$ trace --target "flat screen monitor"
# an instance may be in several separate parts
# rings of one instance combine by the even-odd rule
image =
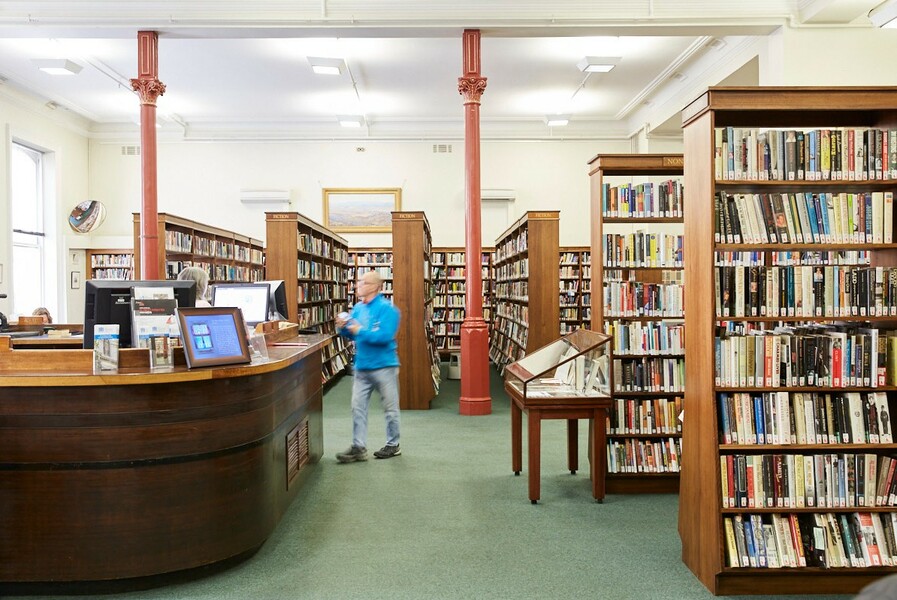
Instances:
[[[243,318],[247,325],[254,326],[259,323],[267,321],[269,316],[269,298],[270,294],[269,283],[228,283],[213,285],[212,290],[212,303],[214,307],[236,307],[241,309]]]
[[[245,364],[251,361],[244,323],[240,309],[235,307],[203,307],[201,308],[186,308],[177,310],[181,338],[188,368],[234,364]]]
[[[92,350],[94,328],[95,324],[119,324],[119,347],[131,347],[131,305],[132,291],[134,287],[164,287],[173,288],[179,307],[195,307],[195,282],[191,280],[148,280],[140,281],[118,280],[87,280],[85,287],[85,303],[83,348]]]
[[[288,316],[288,312],[286,296],[285,285],[283,280],[265,280],[256,283],[267,283],[269,286],[269,320],[287,320]]]

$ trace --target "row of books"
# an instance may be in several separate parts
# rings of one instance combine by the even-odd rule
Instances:
[[[299,249],[307,253],[328,259],[334,260],[341,259],[345,262],[348,257],[336,257],[332,256],[333,245],[330,241],[309,233],[300,233],[298,237],[298,245]]]
[[[528,230],[524,228],[519,231],[515,236],[507,238],[500,246],[496,248],[494,261],[499,262],[504,260],[511,256],[521,253],[527,249],[527,238]]]
[[[809,266],[848,265],[867,266],[871,264],[871,256],[868,251],[854,250],[820,251],[816,250],[808,251],[714,251],[714,266],[766,266],[770,265],[781,266]]]
[[[668,284],[637,282],[621,282],[611,281],[604,284],[604,311],[606,317],[632,317],[643,316],[681,318],[684,313],[684,286],[677,284]]]
[[[614,355],[631,354],[662,355],[684,354],[684,325],[680,323],[673,323],[661,321],[642,322],[604,321],[604,333],[612,336],[613,351]]]
[[[246,282],[263,280],[263,270],[259,267],[248,267],[242,266],[214,264],[210,266],[209,272],[211,281],[242,281]]]
[[[526,301],[528,297],[528,280],[521,280],[523,281],[503,282],[496,283],[495,289],[494,293],[496,297],[501,298],[515,299],[519,300]]]
[[[464,293],[466,289],[466,285],[464,281],[438,281],[436,284],[436,293],[440,294],[444,294],[448,292],[453,293]]]
[[[851,513],[773,514],[741,514],[724,518],[727,564],[733,568],[772,568],[795,567],[849,568],[897,565],[897,513],[855,512]]]
[[[894,440],[887,395],[883,392],[830,394],[806,392],[784,392],[746,393],[718,393],[719,417],[719,437],[722,444],[758,445],[825,444],[891,444]]]
[[[646,267],[655,268],[660,267],[677,268],[682,266],[684,236],[660,232],[647,232],[640,230],[633,233],[625,234],[603,234],[604,266],[610,268],[631,268]]]
[[[357,266],[368,266],[391,265],[392,259],[392,252],[364,252],[364,253],[355,253],[355,261]]]
[[[503,373],[504,366],[523,357],[525,353],[526,331],[524,330],[521,343],[517,343],[505,334],[495,335],[491,344],[489,355],[491,362],[500,366]],[[495,328],[492,333],[495,333]]]
[[[464,252],[434,252],[431,256],[431,264],[436,265],[455,265],[463,267],[466,265]],[[488,262],[488,253],[483,253],[483,263]]]
[[[720,455],[720,466],[722,502],[724,508],[841,508],[897,506],[897,480],[894,475],[894,464],[897,460],[872,454],[828,453],[811,455],[791,454]]]
[[[864,316],[875,317],[897,315],[897,267],[823,266],[719,266],[714,272],[717,298],[716,317],[778,316],[783,317],[833,317]]]
[[[234,252],[234,260],[242,262],[249,262],[260,265],[264,263],[264,255],[262,250],[248,246],[236,245]]]
[[[616,392],[635,392],[680,393],[684,391],[685,369],[684,358],[644,357],[638,358],[615,358],[613,362],[614,366],[614,384]]]
[[[564,278],[579,278],[580,274],[579,267],[571,266],[561,266],[559,269],[559,277]]]
[[[750,335],[732,335],[725,333],[715,338],[716,362],[716,385],[724,387],[779,387],[812,386],[837,388],[856,387],[877,387],[892,383],[897,377],[897,337],[880,334],[876,328],[855,328],[812,325],[800,328],[779,327],[773,330],[753,330]]]
[[[726,127],[714,129],[714,167],[716,180],[765,180],[852,181],[897,179],[897,130],[872,128],[840,128],[817,130],[792,130]]]
[[[297,316],[297,323],[300,328],[314,327],[328,321],[332,321],[336,312],[333,304],[326,304],[317,306],[303,307],[299,308]],[[341,308],[337,304],[337,309]]]
[[[626,439],[622,440],[611,439],[607,445],[607,473],[676,473],[680,472],[681,456],[681,438],[666,438],[658,440]]]
[[[672,398],[667,397],[650,399],[638,400],[615,398],[608,416],[607,429],[607,434],[676,434],[681,433],[681,422],[678,417],[682,411],[683,399],[680,395]]]
[[[465,297],[461,295],[449,295],[445,296],[439,295],[434,298],[433,302],[434,308],[456,307],[460,308],[465,306]]]
[[[497,281],[505,281],[517,278],[526,277],[528,274],[528,258],[524,257],[519,260],[497,267],[494,271],[494,279]]]
[[[96,268],[93,272],[93,279],[106,280],[128,280],[132,279],[132,270],[129,268],[112,268],[107,267],[103,268]]]
[[[580,252],[561,252],[559,265],[576,265],[580,264]],[[587,265],[590,264],[589,252],[583,252],[584,256],[581,264]]]
[[[201,237],[196,234],[193,238],[193,248],[195,254],[222,259],[231,260],[236,260],[236,249],[237,245],[233,242]],[[239,255],[246,257],[244,262],[248,262],[250,257],[246,246],[246,251]]]
[[[300,282],[297,286],[297,302],[301,303],[306,302],[313,302],[336,299],[341,300],[345,299],[344,289],[342,285],[331,283],[314,283]]]
[[[131,267],[133,263],[133,255],[129,253],[127,254],[93,254],[91,257],[91,268],[112,267]]]
[[[165,247],[167,252],[180,253],[193,253],[193,234],[168,229],[165,233]]]
[[[714,236],[715,242],[752,244],[771,243],[815,243],[819,244],[842,243],[893,243],[893,192],[883,192],[835,193],[781,193],[735,194],[717,192],[715,199],[716,219]]]
[[[460,331],[461,323],[444,323],[436,322],[434,324],[435,336],[460,336]]]
[[[602,204],[601,210],[604,217],[617,218],[644,218],[648,217],[659,218],[679,218],[683,216],[683,185],[681,180],[668,180],[656,185],[652,182],[646,182],[635,184],[630,183],[614,186],[609,183],[603,183]]]

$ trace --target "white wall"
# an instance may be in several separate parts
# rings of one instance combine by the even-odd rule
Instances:
[[[88,197],[88,143],[82,129],[83,121],[65,113],[63,108],[52,110],[17,91],[7,87],[0,90],[0,131],[2,135],[0,146],[0,231],[10,231],[10,145],[12,140],[22,141],[48,153],[47,157],[55,172],[55,180],[48,182],[47,191],[55,197],[54,214],[46,225],[48,234],[56,233],[48,242],[48,262],[56,267],[60,274],[56,288],[46,290],[53,297],[47,303],[56,322],[79,322],[83,320],[83,290],[69,290],[70,271],[80,271],[84,277],[83,252],[68,253],[68,246],[74,234],[68,235],[67,217],[74,206]],[[0,292],[12,295],[11,239],[4,234],[0,241],[0,265],[2,269]],[[12,307],[11,299],[0,300],[0,311],[9,315]]]
[[[434,246],[462,246],[464,242],[464,182],[463,143],[454,143],[452,153],[433,154],[431,142],[336,142],[218,143],[160,142],[158,169],[159,210],[221,227],[265,240],[264,211],[283,209],[239,203],[239,189],[289,189],[294,202],[289,208],[319,222],[323,220],[322,187],[402,187],[402,210],[424,210],[432,228]],[[629,152],[629,142],[548,141],[544,142],[486,142],[482,144],[481,187],[516,190],[516,200],[510,210],[512,221],[528,210],[560,209],[561,213],[560,236],[562,245],[586,245],[589,238],[588,214],[589,196],[587,161],[600,152]],[[98,233],[109,236],[132,235],[132,213],[140,210],[140,159],[136,156],[122,156],[120,144],[92,142],[90,178],[93,197],[104,202],[109,210],[106,223]],[[391,246],[391,234],[344,234],[352,246]],[[483,236],[484,245],[491,245],[495,238]]]

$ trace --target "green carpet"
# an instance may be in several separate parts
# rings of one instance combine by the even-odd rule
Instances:
[[[535,598],[690,599],[713,598],[680,561],[676,495],[608,496],[603,505],[593,502],[586,470],[571,476],[567,470],[564,421],[543,421],[542,496],[539,506],[528,501],[526,472],[518,478],[511,473],[509,406],[496,373],[492,377],[493,415],[481,417],[458,416],[459,383],[447,380],[430,411],[407,411],[402,414],[402,457],[342,465],[335,463],[334,454],[350,445],[351,425],[349,406],[352,377],[344,377],[327,390],[324,401],[325,445],[326,455],[270,539],[249,559],[227,570],[193,581],[151,590],[103,596],[107,598],[152,599],[434,599]],[[371,405],[369,450],[381,447],[385,439],[385,426],[377,399]],[[581,463],[585,464],[585,426],[581,426]],[[844,599],[850,596],[815,596]]]

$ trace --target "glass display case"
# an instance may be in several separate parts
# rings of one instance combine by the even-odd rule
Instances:
[[[591,330],[579,329],[569,333],[508,366],[505,372],[505,384],[524,398],[557,398],[610,396],[612,385],[612,336]]]

